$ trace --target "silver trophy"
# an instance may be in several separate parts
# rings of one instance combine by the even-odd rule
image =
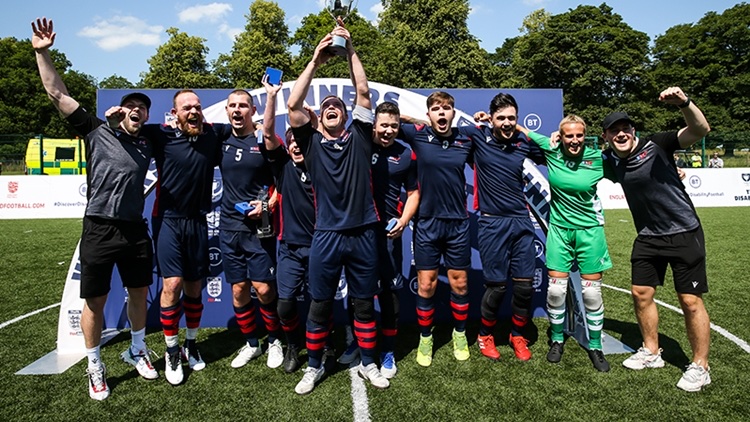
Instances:
[[[325,0],[325,7],[338,26],[338,18],[345,20],[356,6],[357,0]],[[340,36],[334,35],[332,42],[328,49],[333,54],[343,56],[347,55],[346,44],[346,39]]]

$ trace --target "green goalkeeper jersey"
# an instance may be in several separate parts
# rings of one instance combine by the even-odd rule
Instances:
[[[574,229],[587,228],[604,225],[604,219],[602,206],[597,194],[597,184],[603,177],[603,163],[601,151],[585,146],[582,156],[575,158],[566,157],[562,150],[562,141],[554,148],[550,147],[550,138],[530,131],[529,138],[539,146],[545,154],[548,168],[548,178],[551,189],[550,218],[550,223],[562,227]]]

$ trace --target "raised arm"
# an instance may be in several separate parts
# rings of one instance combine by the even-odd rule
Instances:
[[[369,87],[365,71],[363,66],[352,44],[350,33],[342,26],[343,22],[338,22],[341,24],[335,28],[333,33],[347,39],[346,43],[351,80],[356,90],[356,95],[355,104],[368,109],[372,109]]]
[[[264,113],[263,128],[263,136],[266,149],[270,151],[277,149],[281,144],[275,132],[276,102],[276,98],[278,93],[282,87],[281,83],[275,86],[268,83],[268,75],[263,75],[262,82],[267,94],[266,105]]]
[[[313,57],[304,70],[298,78],[291,92],[287,103],[290,123],[291,127],[295,128],[303,126],[310,121],[309,115],[304,108],[304,99],[305,99],[315,73],[318,67],[327,61],[333,56],[325,50],[331,44],[332,35],[328,33],[319,43],[315,50]]]
[[[678,132],[678,140],[681,148],[688,148],[704,137],[710,130],[709,124],[702,112],[679,87],[669,87],[660,93],[659,100],[666,103],[678,106],[682,112],[687,126]]]
[[[73,113],[79,106],[78,102],[69,96],[67,89],[55,67],[49,54],[49,49],[54,43],[56,35],[53,29],[53,21],[45,18],[38,19],[31,23],[33,32],[32,41],[32,47],[34,48],[38,67],[41,79],[48,96],[63,117],[67,117]]]

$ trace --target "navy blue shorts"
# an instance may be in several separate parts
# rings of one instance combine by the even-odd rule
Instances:
[[[478,223],[478,244],[485,282],[507,282],[510,278],[525,279],[533,279],[536,263],[536,256],[534,244],[535,235],[533,226],[530,218],[514,218],[487,216],[480,216]]]
[[[310,252],[309,285],[311,298],[319,301],[334,299],[341,275],[342,267],[347,281],[348,295],[355,298],[371,298],[379,292],[378,252],[375,232],[377,225],[373,224],[353,229],[340,231],[326,231],[316,230],[314,234]]]
[[[181,277],[186,281],[198,281],[209,275],[209,247],[207,222],[205,217],[188,218],[184,217],[152,217],[152,228],[158,267],[160,275],[164,278],[175,277]]]
[[[275,280],[274,274],[276,263],[276,241],[274,237],[259,240],[255,232],[243,231],[220,230],[220,246],[222,254],[222,263],[226,281],[231,284],[247,281],[270,282]]]
[[[283,241],[279,244],[277,274],[277,287],[279,299],[293,299],[302,294],[309,278],[309,267],[310,247],[306,246],[290,244]]]
[[[118,221],[86,216],[83,220],[83,227],[79,251],[81,271],[80,298],[100,297],[109,294],[114,265],[116,265],[124,287],[131,287],[136,288],[150,286],[153,282],[153,248],[146,221],[132,222]]]
[[[434,270],[439,268],[441,256],[446,268],[456,270],[467,270],[471,268],[470,224],[468,219],[419,218],[415,226],[414,237],[414,258],[416,270]]]
[[[377,226],[381,229],[377,233],[379,260],[379,276],[383,289],[387,286],[392,290],[403,288],[405,279],[402,273],[403,253],[403,238],[401,237],[394,239],[387,238],[387,233],[384,229],[384,225],[380,224]]]

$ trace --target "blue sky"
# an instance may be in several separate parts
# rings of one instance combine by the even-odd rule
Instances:
[[[175,27],[191,35],[206,38],[210,60],[231,50],[234,35],[243,30],[251,1],[203,0],[132,0],[128,2],[107,2],[99,0],[77,0],[73,2],[57,0],[9,0],[0,18],[0,37],[31,38],[30,22],[37,17],[45,16],[54,20],[57,35],[55,47],[66,54],[74,69],[91,75],[100,80],[114,74],[122,76],[133,82],[140,80],[139,74],[149,69],[147,60],[156,53],[156,48],[167,40],[166,28]],[[501,46],[504,40],[518,35],[523,18],[536,9],[543,8],[553,14],[562,13],[581,4],[599,5],[604,1],[524,0],[470,0],[472,10],[468,22],[470,32],[480,39],[482,47],[489,51]],[[647,33],[652,39],[674,25],[696,22],[710,11],[722,12],[740,2],[721,0],[608,0],[608,4],[634,29]],[[302,17],[320,10],[323,0],[276,0],[286,14],[287,24],[292,32],[299,26]],[[382,6],[380,0],[359,0],[358,7],[359,12],[374,23]]]

